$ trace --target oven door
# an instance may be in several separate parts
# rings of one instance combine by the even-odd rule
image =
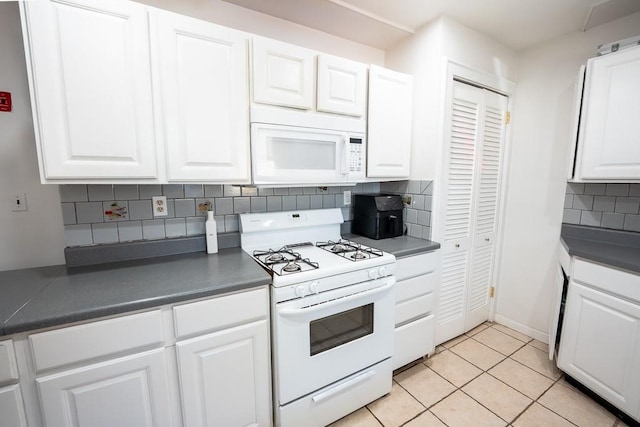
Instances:
[[[348,154],[348,138],[346,134],[338,131],[324,130],[287,126],[253,123],[251,127],[251,142],[253,182],[258,185],[271,184],[321,184],[346,183],[349,171]]]
[[[274,312],[274,350],[276,377],[276,393],[279,405],[283,405],[390,357],[393,352],[395,277],[391,276],[384,278],[348,286],[311,296],[276,304]]]

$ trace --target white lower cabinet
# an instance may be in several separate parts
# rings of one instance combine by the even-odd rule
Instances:
[[[176,343],[183,407],[184,426],[268,426],[271,422],[271,406],[268,398],[270,389],[269,348],[269,330],[267,320],[264,319],[181,342]]]
[[[19,384],[8,386],[0,388],[0,427],[25,427],[27,426],[22,398]]]
[[[135,313],[41,332],[20,334],[0,343],[0,427],[20,427],[28,425],[32,427],[131,427],[272,426],[270,352],[269,295],[266,287]]]
[[[0,341],[0,427],[27,427],[22,395],[20,385],[16,384],[19,380],[14,349],[12,340]]]
[[[640,421],[640,275],[587,262],[576,259],[569,284],[558,358],[559,368],[633,418]]]
[[[143,353],[108,361],[39,378],[36,381],[41,399],[42,411],[46,424],[52,426],[120,427],[167,426],[174,425],[170,408],[170,391],[167,372],[167,360],[164,347]]]
[[[434,312],[439,276],[439,251],[433,251],[428,253],[398,259],[396,271],[396,297],[393,369],[397,369],[419,358],[431,353],[435,350],[434,334],[435,322],[435,316]]]

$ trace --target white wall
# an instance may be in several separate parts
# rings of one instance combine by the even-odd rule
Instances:
[[[383,65],[385,56],[384,51],[328,34],[320,31],[219,0],[136,0],[143,3],[163,9],[205,20],[229,27],[271,38],[306,47],[323,52],[370,64]]]
[[[0,91],[12,92],[13,112],[0,112],[0,200],[4,200],[0,207],[0,271],[64,263],[64,246],[62,219],[58,186],[40,184],[26,72],[19,13],[17,2],[0,2],[0,53],[3,57],[0,61]],[[27,197],[28,212],[11,212],[11,201],[14,193],[25,192]]]
[[[422,27],[412,36],[402,41],[386,52],[386,67],[412,74],[414,78],[414,104],[411,179],[422,180],[436,180],[436,167],[439,157],[438,149],[442,131],[441,116],[445,101],[443,97],[446,81],[445,61],[449,60],[476,70],[510,80],[516,80],[517,57],[515,51],[481,33],[466,27],[446,17],[441,17]]]
[[[498,286],[496,320],[543,339],[547,333],[552,284],[556,267],[556,252],[560,231],[566,180],[565,176],[569,139],[570,114],[572,106],[573,84],[580,65],[595,55],[597,45],[640,34],[640,12],[628,17],[596,27],[586,32],[575,32],[522,51],[518,55],[517,93],[512,119],[511,165],[509,169],[503,255]]]

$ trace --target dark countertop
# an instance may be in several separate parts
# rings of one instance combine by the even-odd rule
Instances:
[[[640,233],[596,228],[591,227],[562,224],[561,241],[570,255],[635,272],[640,274]]]
[[[377,240],[354,234],[348,234],[343,237],[368,246],[373,247],[392,254],[397,258],[401,258],[431,251],[440,248],[440,244],[436,242],[407,236],[402,236]]]
[[[137,310],[270,284],[271,278],[254,260],[239,248],[220,249],[219,254],[211,255],[201,252],[81,267],[68,268],[64,265],[0,272],[0,336]]]

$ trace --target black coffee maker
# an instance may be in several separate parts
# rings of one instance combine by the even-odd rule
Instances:
[[[356,234],[378,240],[403,235],[403,203],[400,195],[394,195],[375,193],[377,194],[359,194],[354,196],[354,216],[352,224],[352,232]]]

